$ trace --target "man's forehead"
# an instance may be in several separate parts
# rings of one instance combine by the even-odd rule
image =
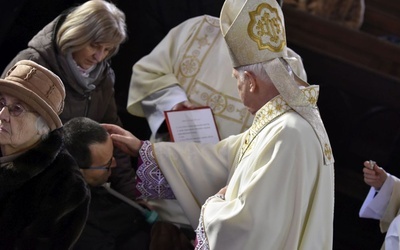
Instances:
[[[98,159],[105,159],[109,160],[112,157],[114,148],[113,145],[110,135],[105,142],[99,143],[94,143],[89,146],[90,152],[91,150],[92,157],[93,162],[94,162]]]

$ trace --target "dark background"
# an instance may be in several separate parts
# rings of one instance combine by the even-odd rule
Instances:
[[[379,249],[385,236],[380,233],[378,221],[358,218],[358,212],[369,188],[363,181],[362,164],[364,160],[373,159],[390,173],[400,176],[400,76],[400,63],[393,58],[393,52],[400,52],[397,38],[400,34],[399,20],[396,14],[400,4],[394,0],[381,0],[378,5],[375,0],[367,0],[365,21],[360,30],[350,30],[311,16],[306,13],[299,13],[291,8],[284,6],[285,21],[287,25],[287,33],[288,45],[302,56],[310,84],[319,84],[321,89],[319,103],[320,111],[330,138],[335,158],[335,186],[334,249],[342,250],[369,249]],[[126,104],[132,67],[135,62],[151,51],[170,29],[188,18],[204,14],[219,16],[222,0],[122,0],[113,2],[126,14],[130,40],[121,46],[120,52],[111,61],[116,74],[116,97],[120,115],[125,127],[141,139],[147,139],[151,133],[145,119],[132,116],[126,112]],[[1,71],[18,52],[26,47],[27,42],[44,26],[52,20],[62,11],[83,1],[61,0],[14,0],[3,3],[0,19],[0,45],[2,53],[0,64]],[[378,18],[391,18],[386,24],[391,27],[385,28],[386,23]],[[382,27],[371,27],[372,23],[381,23]]]

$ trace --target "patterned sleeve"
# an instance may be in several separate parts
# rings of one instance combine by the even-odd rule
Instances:
[[[221,201],[225,201],[225,195],[219,194],[215,194],[215,195],[208,198],[202,207],[198,226],[195,231],[196,233],[195,246],[195,250],[210,250],[209,246],[208,241],[206,234],[205,227],[203,219],[204,214],[203,214],[205,206],[206,206],[208,202],[212,199],[218,199]]]
[[[148,141],[144,141],[139,151],[138,168],[136,172],[136,181],[137,179],[136,187],[138,194],[138,199],[175,199],[175,196],[168,182],[159,168],[156,161],[153,153],[153,149],[152,144]]]

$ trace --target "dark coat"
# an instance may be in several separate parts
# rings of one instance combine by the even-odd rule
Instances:
[[[97,187],[90,187],[91,191],[91,200],[89,214],[85,227],[79,239],[75,245],[73,250],[147,250],[149,247],[150,235],[150,226],[146,221],[143,215],[135,208],[109,193],[103,186]]]
[[[60,249],[70,249],[79,237],[86,221],[90,198],[90,192],[74,160],[64,148],[62,137],[62,130],[58,129],[50,133],[48,137],[35,147],[20,155],[13,162],[13,168],[0,167],[0,249],[27,249],[31,250]]]
[[[100,123],[107,123],[116,124],[122,126],[117,110],[116,102],[114,96],[114,89],[115,75],[109,61],[104,61],[100,63],[103,69],[99,76],[93,83],[97,87],[93,90],[88,90],[84,88],[77,82],[80,80],[75,77],[68,64],[65,56],[60,53],[56,44],[56,35],[68,12],[59,16],[40,31],[29,41],[28,47],[20,52],[8,65],[3,71],[2,78],[4,78],[8,70],[18,61],[24,59],[32,60],[47,68],[59,76],[65,85],[66,92],[66,96],[64,109],[60,116],[63,123],[75,117],[87,117]],[[119,192],[133,199],[135,198],[134,191],[134,171],[132,168],[130,157],[116,149],[114,156],[117,162],[118,167],[113,170],[110,178],[111,186]]]

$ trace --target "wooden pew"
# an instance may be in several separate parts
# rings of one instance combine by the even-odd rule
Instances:
[[[318,103],[322,118],[330,138],[335,159],[335,198],[334,239],[333,250],[374,249],[379,249],[383,241],[384,235],[379,232],[379,225],[377,221],[358,218],[358,212],[369,188],[363,181],[362,168],[363,161],[371,159],[376,161],[389,172],[400,177],[400,97],[400,46],[381,39],[378,36],[396,32],[398,25],[389,26],[399,16],[393,15],[383,15],[385,6],[371,4],[366,10],[365,23],[360,30],[351,29],[289,6],[283,7],[288,45],[302,56],[310,84],[320,84],[320,96]],[[375,3],[382,0],[367,0]]]
[[[379,0],[381,1],[373,0],[366,0],[365,5],[365,9],[364,22],[360,30],[365,32],[379,37],[384,36],[396,36],[400,41],[400,2],[397,0]]]
[[[289,42],[296,45],[327,56],[338,59],[344,62],[382,75],[385,77],[394,79],[396,81],[400,81],[400,46],[396,44],[380,39],[376,36],[360,30],[350,29],[338,24],[296,9],[290,6],[286,7],[284,4],[283,12],[284,10],[287,37]],[[389,28],[395,31],[397,27],[393,28]]]

